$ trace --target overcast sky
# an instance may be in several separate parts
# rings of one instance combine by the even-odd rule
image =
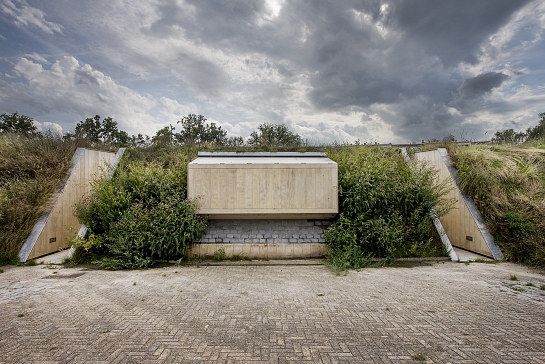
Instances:
[[[97,115],[111,117],[130,134],[142,133],[152,136],[160,128],[175,123],[189,113],[202,114],[228,131],[228,136],[247,136],[263,122],[285,124],[308,140],[318,142],[410,142],[444,137],[449,134],[470,139],[489,139],[495,131],[510,128],[521,130],[538,123],[538,113],[545,111],[545,2],[518,0],[413,0],[334,0],[328,1],[298,0],[103,0],[85,1],[63,0],[0,0],[0,114],[17,112],[34,118],[43,127],[72,131],[78,121]]]

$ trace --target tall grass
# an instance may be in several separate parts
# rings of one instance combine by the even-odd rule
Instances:
[[[461,147],[451,146],[449,152],[458,170],[462,190],[473,198],[492,234],[508,260],[533,265],[545,265],[545,154],[531,149],[509,146],[479,146]]]
[[[0,265],[13,261],[37,220],[47,208],[49,200],[59,184],[66,176],[76,146],[76,142],[65,142],[60,139],[48,137],[29,139],[18,135],[0,134]]]

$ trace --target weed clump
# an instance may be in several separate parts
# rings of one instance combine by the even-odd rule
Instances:
[[[214,260],[219,261],[223,261],[227,259],[227,256],[225,250],[222,248],[218,249],[220,250],[215,251],[213,255],[214,259]]]
[[[426,357],[424,355],[420,354],[416,354],[416,355],[411,356],[411,360],[412,359],[416,361],[426,361]]]

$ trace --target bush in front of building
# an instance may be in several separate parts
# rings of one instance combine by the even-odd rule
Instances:
[[[335,223],[325,235],[330,251],[330,264],[336,269],[361,268],[368,265],[375,258],[383,258],[390,261],[396,258],[411,256],[445,255],[442,245],[432,245],[433,227],[430,211],[434,208],[439,215],[447,213],[450,203],[444,198],[448,192],[446,184],[436,184],[436,172],[423,164],[405,161],[399,149],[363,146],[332,148],[328,150],[328,157],[337,162],[339,170],[339,181],[340,215]]]
[[[176,260],[184,257],[194,241],[201,237],[206,230],[207,222],[205,218],[198,216],[195,202],[186,199],[187,157],[181,154],[175,163],[165,166],[155,162],[121,162],[113,178],[96,181],[93,186],[94,195],[79,205],[77,209],[78,218],[89,228],[85,238],[77,244],[79,252],[94,256],[94,263],[111,269],[142,268],[153,266],[158,260]]]

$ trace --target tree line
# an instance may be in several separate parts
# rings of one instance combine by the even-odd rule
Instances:
[[[154,145],[222,145],[233,147],[248,145],[252,146],[293,147],[301,146],[303,142],[301,136],[293,132],[286,126],[282,124],[263,123],[250,136],[246,142],[239,136],[227,137],[227,131],[213,122],[209,123],[203,115],[189,114],[177,122],[182,127],[178,133],[173,125],[166,126],[158,130],[153,137],[141,134],[131,135],[118,128],[118,123],[110,117],[103,119],[98,115],[77,123],[74,132],[67,132],[61,137],[65,140],[85,139],[92,143],[100,143],[115,146],[127,146],[140,147]],[[16,112],[12,114],[0,114],[0,133],[12,133],[30,137],[42,137],[47,136],[38,131],[33,119]]]
[[[178,133],[173,125],[166,126],[158,130],[155,135],[151,137],[140,133],[136,135],[130,135],[125,131],[119,130],[117,122],[110,117],[103,119],[98,115],[77,123],[74,132],[68,132],[61,137],[66,140],[85,139],[92,143],[100,143],[115,146],[125,146],[140,147],[154,145],[200,145],[204,144],[234,147],[238,147],[246,145],[253,146],[284,147],[297,147],[303,145],[303,139],[283,124],[262,123],[249,137],[246,141],[240,136],[227,137],[227,131],[213,122],[209,123],[203,115],[189,114],[177,122],[182,127]],[[509,129],[495,132],[490,142],[501,144],[505,143],[516,144],[545,140],[545,112],[539,114],[539,119],[538,125],[519,132]],[[38,131],[33,119],[16,112],[12,114],[0,114],[0,133],[14,133],[28,137],[42,137],[47,136]],[[457,141],[454,136],[450,135],[440,140],[444,142]],[[428,141],[440,141],[434,139]]]
[[[525,131],[516,132],[514,129],[508,129],[501,131],[496,131],[490,142],[501,144],[519,144],[524,142],[543,141],[545,138],[545,112],[542,113],[538,114],[540,120],[536,126],[530,127]]]

